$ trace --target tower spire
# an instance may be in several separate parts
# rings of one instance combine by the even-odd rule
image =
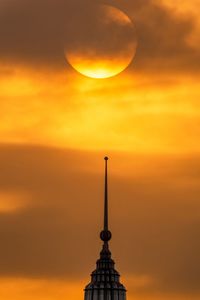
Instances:
[[[115,267],[115,263],[111,257],[111,253],[109,249],[108,241],[110,240],[112,235],[108,228],[108,157],[105,157],[105,174],[104,207],[104,222],[103,229],[100,235],[101,239],[104,243],[102,249],[100,253],[100,257],[96,263],[96,268],[91,275],[91,279],[90,283],[86,286],[84,300],[126,300],[126,290],[124,286],[120,282],[120,274],[116,271]]]
[[[105,162],[105,183],[104,200],[104,226],[103,230],[100,234],[100,237],[103,242],[104,240],[104,244],[107,243],[111,239],[112,235],[108,228],[108,157],[106,157],[104,158]]]
[[[108,171],[107,169],[108,157],[106,157],[104,158],[105,162],[105,188],[104,203],[104,231],[107,231],[108,229],[108,176],[107,171]]]

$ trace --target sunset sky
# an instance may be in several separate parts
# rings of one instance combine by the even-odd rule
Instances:
[[[83,289],[88,282],[101,248],[99,233],[102,228],[103,202],[103,156],[110,156],[109,167],[110,228],[113,234],[111,248],[116,265],[122,276],[121,280],[128,290],[128,300],[200,300],[200,292],[200,104],[200,0],[111,0],[101,2],[93,0],[0,0],[0,223],[0,300],[83,300]],[[110,5],[123,11],[135,24],[138,44],[136,56],[128,68],[118,75],[107,79],[94,79],[86,77],[75,71],[65,59],[65,45],[75,37],[79,48],[87,44],[92,26],[90,17],[96,18],[101,3]],[[119,49],[112,48],[109,53],[114,69]],[[77,35],[77,29],[84,27],[89,29],[84,39]],[[132,36],[122,36],[121,47],[132,41]],[[99,33],[112,42],[112,35],[103,31]],[[88,14],[88,22],[84,22],[82,15],[83,10]],[[104,54],[105,45],[101,44],[99,51]],[[99,62],[99,57],[94,57],[95,61]]]

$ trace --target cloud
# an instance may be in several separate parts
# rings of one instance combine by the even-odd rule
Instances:
[[[0,233],[1,245],[0,252],[1,276],[18,276],[44,278],[81,278],[89,275],[93,268],[101,246],[98,236],[102,222],[103,178],[102,153],[92,153],[33,146],[1,145],[0,154],[1,173],[0,178],[0,193],[25,193],[29,196],[26,206],[10,213],[0,212]],[[193,293],[199,291],[199,253],[200,249],[199,236],[199,195],[200,165],[198,164],[199,158],[168,156],[163,157],[113,154],[109,181],[111,213],[111,228],[113,233],[112,250],[117,263],[117,268],[125,275],[139,277],[152,278],[145,290],[144,286],[137,288],[147,292],[151,291]]]
[[[110,42],[111,37],[105,32],[105,28],[96,23],[97,16],[99,12],[97,6],[91,1],[70,1],[56,0],[28,1],[20,0],[16,2],[11,0],[5,3],[0,13],[0,54],[1,62],[7,61],[12,64],[18,62],[29,65],[45,66],[49,68],[65,68],[66,64],[63,52],[66,44],[70,44],[70,39],[77,35],[77,46],[83,47],[95,34],[96,29],[98,32],[98,36],[104,35],[104,41]],[[125,1],[122,6],[121,1],[114,1],[110,2],[111,5],[116,6],[125,11],[129,16],[135,20],[138,34],[139,46],[136,60],[133,65],[136,70],[141,71],[148,70],[152,72],[158,71],[175,70],[195,71],[199,70],[199,52],[190,46],[188,42],[188,38],[194,30],[194,20],[189,15],[187,18],[180,15],[176,15],[169,9],[154,1]],[[127,35],[120,35],[120,45],[122,45],[131,39],[130,31]],[[100,53],[104,52],[107,43],[101,44],[97,40]],[[114,54],[116,50],[111,47],[109,51]],[[108,32],[112,32],[112,24],[109,28]]]

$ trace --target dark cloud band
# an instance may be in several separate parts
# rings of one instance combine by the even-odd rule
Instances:
[[[66,64],[64,56],[64,49],[67,41],[68,43],[71,37],[77,36],[77,43],[80,43],[80,48],[90,38],[89,34],[93,25],[92,25],[98,13],[98,6],[94,5],[94,1],[70,1],[56,0],[28,1],[21,0],[17,1],[9,1],[1,7],[0,16],[0,59],[1,63],[6,61],[10,63],[20,62],[32,66],[36,64],[50,68],[65,68]],[[194,29],[194,21],[190,18],[184,18],[180,16],[174,15],[172,11],[168,10],[152,1],[139,1],[127,1],[124,3],[112,2],[113,7],[115,5],[123,10],[135,21],[138,33],[139,45],[135,69],[143,71],[148,70],[152,72],[171,70],[177,71],[184,70],[199,71],[199,51],[195,50],[187,44],[187,39]],[[85,33],[84,38],[79,34],[76,28],[83,28]],[[99,51],[102,52],[105,45],[99,45]],[[128,36],[124,36],[124,42],[131,38]],[[109,49],[114,53],[117,49]],[[101,31],[104,36],[106,32]],[[110,35],[106,38],[110,39]]]

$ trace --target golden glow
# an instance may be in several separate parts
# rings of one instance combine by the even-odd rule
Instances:
[[[132,60],[132,55],[128,55],[123,59],[113,62],[111,59],[102,61],[103,60],[98,60],[98,58],[91,60],[88,58],[84,57],[79,57],[79,58],[72,54],[68,54],[68,60],[72,67],[77,71],[83,75],[89,77],[99,79],[112,77],[120,73],[125,70]]]
[[[200,98],[199,83],[197,79],[182,77],[178,80],[170,75],[170,80],[174,80],[177,84],[163,86],[163,81],[168,82],[168,77],[160,78],[160,87],[157,80],[153,75],[149,78],[143,75],[116,77],[109,80],[97,80],[84,78],[72,73],[66,74],[57,74],[45,73],[37,78],[37,72],[25,70],[16,70],[15,74],[5,77],[0,83],[4,83],[6,87],[6,92],[2,98],[3,102],[0,113],[1,120],[0,129],[1,142],[31,143],[90,150],[99,150],[103,149],[145,153],[187,153],[199,151],[198,134],[200,110],[196,99]],[[13,97],[13,81],[15,82],[14,92],[26,76],[29,86],[29,95],[18,89],[20,97]],[[141,86],[148,86],[144,90],[137,87]],[[70,82],[70,86],[66,83]]]
[[[84,286],[84,282],[79,282],[56,280],[35,279],[13,278],[6,278],[0,280],[0,298],[6,300],[37,300],[60,300],[65,299],[78,300],[83,298],[83,294],[82,287]]]
[[[66,299],[75,300],[80,300],[84,298],[83,291],[84,281],[53,280],[47,279],[35,279],[13,278],[4,278],[0,280],[0,298],[4,300],[54,300],[62,300]],[[131,300],[168,300],[169,298],[172,300],[199,300],[199,295],[193,295],[188,298],[188,295],[184,295],[182,294],[178,295],[174,294],[170,294],[164,297],[161,293],[153,293],[153,295],[147,295],[144,293],[138,293],[129,291],[128,298]],[[132,285],[131,277],[126,281],[129,282],[130,286]],[[126,279],[128,277],[125,273]],[[137,281],[135,277],[134,282]]]

